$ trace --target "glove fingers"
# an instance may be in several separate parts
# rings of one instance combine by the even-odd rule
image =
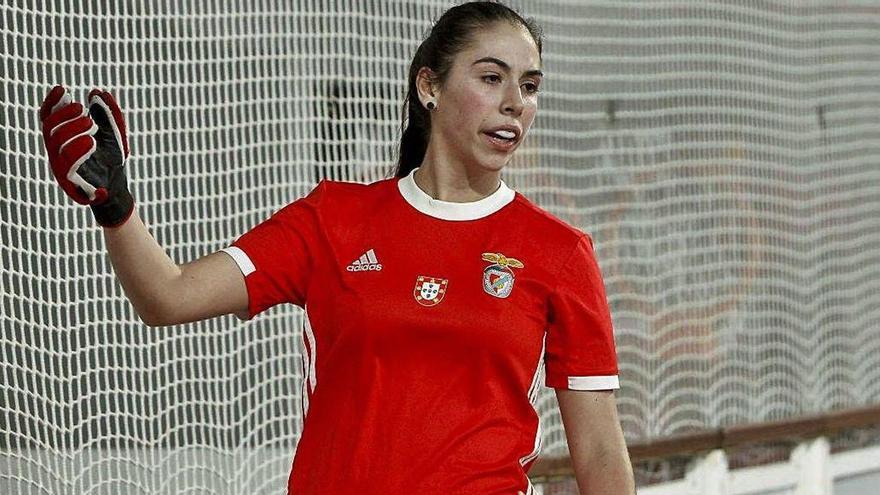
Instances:
[[[87,116],[82,116],[77,118],[63,123],[53,129],[50,136],[46,142],[47,150],[51,153],[56,154],[60,152],[68,142],[79,135],[84,134],[94,135],[98,128]]]
[[[125,122],[121,110],[112,95],[108,92],[97,89],[93,89],[89,94],[89,113],[100,129],[96,137],[101,144],[116,144],[124,160],[129,156],[129,150]]]
[[[50,91],[44,99],[39,112],[41,121],[45,120],[50,115],[58,109],[71,103],[73,99],[63,86],[57,85],[50,90]]]
[[[63,86],[59,85],[52,88],[42,103],[39,111],[44,139],[52,171],[57,181],[67,195],[79,204],[88,205],[101,204],[108,199],[107,173],[99,162],[93,159],[98,146],[94,137],[101,129],[89,116],[82,104],[75,102]],[[118,146],[114,135],[113,145]]]
[[[85,115],[83,105],[77,102],[73,102],[57,110],[44,119],[42,127],[44,138],[48,139],[51,135],[54,129],[65,122],[72,120]]]
[[[100,222],[114,220],[118,209],[126,207],[125,198],[131,199],[126,188],[124,172],[118,170],[129,154],[125,122],[120,108],[110,93],[96,89],[89,93],[87,109],[74,100],[63,86],[57,85],[51,89],[40,106],[39,114],[42,124],[42,131],[51,169],[57,181],[67,195],[80,204],[98,206],[108,202],[111,196],[124,198],[119,205],[109,203],[96,217]]]

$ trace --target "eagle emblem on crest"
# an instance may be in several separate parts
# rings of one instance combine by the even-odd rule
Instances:
[[[500,253],[482,253],[482,260],[494,263],[484,268],[483,275],[483,287],[485,292],[495,297],[502,298],[508,297],[513,288],[515,277],[512,268],[524,268],[524,264],[520,261],[514,258],[509,258]]]

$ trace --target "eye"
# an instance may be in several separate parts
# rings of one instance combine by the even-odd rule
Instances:
[[[530,94],[536,94],[541,91],[537,84],[531,82],[527,82],[522,85],[527,87],[526,91]],[[493,81],[500,81],[501,79],[499,75],[493,74],[482,76],[482,80],[491,83],[488,79],[492,78]]]

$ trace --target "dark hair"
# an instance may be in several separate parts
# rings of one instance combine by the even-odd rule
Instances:
[[[434,74],[435,82],[442,87],[448,77],[455,56],[472,42],[474,33],[496,22],[506,21],[515,26],[520,25],[528,30],[536,44],[540,57],[542,52],[542,31],[533,18],[524,19],[517,12],[497,1],[477,1],[462,4],[448,9],[434,24],[430,32],[417,49],[409,68],[407,93],[402,107],[401,138],[397,159],[396,177],[404,177],[421,164],[427,149],[431,126],[429,111],[421,105],[416,87],[416,77],[421,67],[429,67]],[[403,116],[408,116],[408,124],[404,130],[407,121]]]

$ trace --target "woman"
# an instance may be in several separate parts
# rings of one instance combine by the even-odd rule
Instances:
[[[89,205],[103,230],[115,272],[139,316],[150,326],[179,324],[232,313],[245,320],[277,304],[289,302],[305,308],[302,409],[304,422],[289,478],[288,493],[431,494],[533,494],[527,473],[540,452],[541,433],[535,405],[541,368],[546,370],[545,386],[555,387],[580,490],[592,494],[634,494],[632,475],[612,393],[618,387],[616,354],[604,288],[589,236],[544,211],[505,185],[499,176],[534,121],[541,78],[541,36],[536,24],[497,2],[473,2],[448,9],[418,49],[409,70],[408,126],[403,133],[396,176],[369,185],[323,180],[305,197],[290,203],[221,251],[179,267],[150,236],[135,210],[122,168],[128,152],[123,115],[108,92],[90,92],[89,116],[60,86],[52,89],[41,109],[44,136],[53,171],[62,188],[77,202]]]

